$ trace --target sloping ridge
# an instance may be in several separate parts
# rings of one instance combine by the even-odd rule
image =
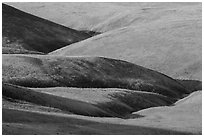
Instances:
[[[105,89],[108,90],[100,95],[100,100],[94,101],[94,99],[87,98],[86,96],[81,96],[81,97],[89,100],[80,99],[80,98],[77,99],[71,88],[63,88],[66,96],[61,96],[61,91],[58,91],[55,93],[53,95],[51,90],[57,90],[60,88],[38,89],[34,89],[36,88],[31,89],[23,87],[5,83],[3,83],[3,88],[2,93],[4,98],[8,98],[14,100],[18,100],[30,102],[39,105],[57,108],[65,112],[89,116],[108,117],[125,117],[132,112],[151,107],[163,106],[170,105],[175,102],[175,100],[161,95],[152,93],[135,91],[118,89]],[[77,89],[84,92],[83,95],[88,95],[93,98],[99,93],[93,89],[83,90],[84,89]],[[78,90],[73,90],[76,91]]]
[[[14,53],[37,53],[39,54],[48,53],[52,51],[60,48],[67,45],[83,40],[92,36],[93,35],[98,34],[90,31],[82,32],[84,31],[77,31],[54,23],[49,21],[30,14],[24,12],[14,8],[5,4],[2,4],[2,24],[3,46],[3,53],[9,54]]]
[[[125,60],[129,62],[137,64],[163,73],[171,77],[179,79],[201,80],[202,60],[202,25],[201,10],[200,5],[195,6],[197,7],[192,7],[192,11],[189,11],[189,6],[181,9],[171,9],[159,11],[164,14],[162,17],[157,19],[157,21],[146,23],[141,22],[136,25],[132,26],[128,26],[105,32],[105,33],[93,37],[78,43],[73,44],[62,48],[52,52],[51,55],[86,56],[100,56],[117,59]],[[152,11],[147,11],[148,15]],[[123,22],[118,21],[118,25]],[[193,14],[190,16],[189,12]],[[147,18],[152,16],[148,16]]]
[[[29,87],[68,87],[91,88],[120,88],[159,93],[159,94],[174,98],[179,98],[183,97],[183,95],[188,93],[189,91],[185,89],[182,85],[175,80],[163,74],[157,72],[125,61],[106,58],[100,57],[63,57],[59,56],[39,55],[3,55],[3,81],[9,83],[22,86]]]
[[[180,100],[175,103],[175,106],[167,107],[160,107],[144,109],[133,114],[140,115],[142,115],[150,122],[146,122],[148,126],[152,127],[163,128],[161,127],[169,128],[173,128],[182,131],[186,131],[191,132],[195,134],[202,134],[202,91],[197,91],[192,93],[188,96]]]
[[[197,104],[198,105],[202,105],[202,91],[196,91],[192,93],[188,96],[187,97],[180,100],[175,103],[177,107],[178,106],[183,106],[181,105],[185,106],[184,105],[188,106],[189,105],[193,105],[191,104],[196,105]]]

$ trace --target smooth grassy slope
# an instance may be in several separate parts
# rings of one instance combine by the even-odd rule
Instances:
[[[32,88],[32,90],[39,91],[48,94],[76,100],[81,101],[88,103],[94,104],[101,109],[113,115],[124,116],[128,114],[130,114],[130,112],[137,111],[146,108],[158,106],[168,106],[175,102],[175,100],[164,96],[162,95],[148,92],[140,91],[110,88],[100,89],[102,88],[70,88],[60,87],[57,87],[53,88]]]
[[[83,40],[92,36],[93,34],[89,33],[89,31],[85,32],[79,31],[74,30],[61,25],[56,24],[52,22],[38,17],[24,12],[14,8],[5,4],[2,4],[2,25],[3,47],[3,53],[11,54],[14,53],[25,53],[23,54],[30,53],[36,54],[43,53],[47,53],[67,45]]]
[[[39,105],[55,108],[61,110],[65,113],[65,112],[89,116],[106,117],[128,117],[129,114],[136,111],[147,108],[161,106],[168,106],[173,104],[176,100],[157,94],[147,92],[116,89],[83,89],[59,87],[53,88],[47,88],[35,89],[37,88],[30,89],[23,87],[13,85],[9,84],[3,83],[3,97],[15,100],[25,101]],[[9,102],[7,107],[5,100],[4,107],[9,109]],[[20,105],[24,106],[23,104]],[[14,108],[16,107],[11,107]]]
[[[174,78],[197,80],[201,80],[201,44],[202,46],[201,37],[201,3],[7,3],[23,10],[58,23],[73,28],[98,31],[101,32],[107,32],[89,40],[75,44],[68,48],[64,48],[54,53],[60,55],[85,55],[104,56],[118,59],[122,59],[161,72]],[[52,14],[45,14],[48,12]]]
[[[201,32],[202,28],[201,21],[201,6],[198,2],[198,4],[192,4],[183,5],[172,7],[154,8],[150,8],[142,12],[138,13],[139,18],[136,24],[118,27],[112,31],[108,31],[102,34],[72,45],[55,51],[50,54],[54,55],[85,56],[103,56],[112,58],[125,60],[163,73],[170,76],[174,78],[185,79],[192,79],[201,80],[201,63],[202,57],[201,51],[202,43]],[[116,23],[123,24],[123,20],[127,20],[122,17],[123,13],[121,13],[122,15],[117,17],[121,19]],[[131,18],[135,12],[129,10],[126,16]],[[107,20],[104,26],[109,26],[107,25],[113,21]],[[152,20],[145,20],[146,18]]]
[[[145,109],[135,113],[136,114],[142,115],[146,117],[143,122],[142,122],[144,126],[147,125],[153,127],[163,127],[171,129],[172,128],[182,131],[187,131],[202,134],[202,91],[196,91],[198,92],[194,92],[185,98],[175,103],[175,106],[169,107],[161,107]],[[136,121],[125,121],[129,124],[132,123],[136,123]],[[150,122],[152,121],[153,123]]]
[[[45,106],[56,108],[57,108],[64,111],[71,112],[78,114],[92,116],[112,116],[112,115],[107,113],[99,108],[91,104],[84,102],[66,98],[61,97],[47,94],[39,92],[25,88],[16,86],[15,85],[3,84],[3,90],[2,88],[3,93],[2,93],[5,97],[13,99],[25,101],[40,105]]]
[[[201,20],[185,20],[181,21],[169,21],[164,24],[158,22],[158,24],[141,27],[129,27],[105,33],[91,38],[86,40],[55,51],[51,53],[51,55],[72,56],[101,56],[124,60],[149,68],[161,72],[174,78],[189,79],[196,80],[201,80],[201,64],[202,56],[201,51],[202,46],[201,39]]]
[[[128,26],[138,26],[142,24],[151,23],[155,21],[163,20],[168,22],[169,20],[177,18],[178,19],[186,19],[193,16],[197,16],[197,10],[201,10],[201,3],[166,3],[160,3],[158,2],[154,3],[148,2],[144,3],[140,2],[130,3],[104,3],[100,2],[94,3],[87,3],[89,2],[83,3],[78,2],[76,3],[72,2],[62,3],[51,3],[53,2],[45,3],[42,2],[38,3],[10,3],[12,2],[6,4],[8,4],[18,8],[22,10],[47,19],[66,26],[77,29],[93,30],[101,32],[105,32],[111,30]],[[49,12],[51,14],[46,14]]]
[[[176,98],[180,98],[190,92],[175,80],[167,76],[157,72],[125,61],[99,57],[67,57],[47,55],[3,55],[3,82],[5,82],[17,85],[28,87],[55,87],[57,86],[62,87],[97,88],[121,88],[158,93],[169,97]]]
[[[144,117],[138,118],[123,119],[117,118],[108,118],[90,117],[75,115],[67,115],[60,113],[49,113],[43,112],[29,111],[7,108],[3,108],[2,112],[3,120],[3,134],[147,134],[202,134],[202,127],[201,120],[202,122],[201,103],[202,105],[201,92],[199,91],[193,93],[189,96],[177,102],[175,106],[167,107],[163,107],[151,108],[137,112],[133,115],[141,115]]]
[[[67,110],[66,112],[61,110],[60,109],[46,106],[39,105],[29,102],[25,102],[27,101],[20,100],[9,98],[5,96],[3,96],[2,99],[2,108],[13,109],[29,110],[41,112],[53,112],[57,113],[56,112],[69,114],[69,113]],[[3,86],[4,88],[4,83]]]
[[[67,134],[84,135],[89,135],[93,134],[100,135],[141,135],[141,134],[146,135],[160,134],[167,135],[171,134],[172,135],[176,135],[193,134],[187,131],[183,132],[173,130],[148,127],[144,127],[140,125],[136,126],[126,125],[107,123],[101,123],[100,121],[96,122],[88,120],[72,117],[57,115],[58,114],[42,113],[29,111],[25,111],[12,109],[3,109],[3,114],[2,112],[3,120],[2,131],[4,135],[8,134],[12,135],[21,134],[19,135],[25,134],[32,135],[36,134],[40,135],[45,134],[52,134],[50,135],[56,134],[69,135]]]

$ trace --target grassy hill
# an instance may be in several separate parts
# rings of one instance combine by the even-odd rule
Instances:
[[[183,97],[183,95],[190,92],[175,80],[163,74],[157,72],[125,61],[99,57],[67,57],[48,55],[3,55],[3,82],[5,82],[17,85],[28,87],[68,87],[91,88],[120,88],[159,93],[159,94],[174,98],[178,98]]]
[[[194,92],[187,97],[183,99],[182,99],[175,103],[175,106],[169,107],[161,107],[145,109],[135,113],[137,115],[142,115],[147,118],[147,119],[143,121],[145,123],[144,121],[149,121],[147,125],[151,127],[158,127],[156,128],[162,127],[169,128],[169,129],[173,128],[182,131],[187,131],[199,134],[202,134],[202,91],[196,91],[198,92]],[[135,121],[130,122],[133,123],[137,121]],[[139,119],[137,122],[139,123]]]
[[[71,29],[61,25],[56,24],[52,22],[38,17],[24,12],[5,4],[2,4],[2,25],[3,49],[3,53],[7,54],[11,53],[20,53],[39,54],[48,53],[52,51],[73,43],[83,40],[92,36],[96,34],[93,32],[85,31],[87,32],[78,31]]]
[[[201,80],[201,78],[202,42],[201,33],[202,35],[201,7],[200,3],[167,3],[163,4],[159,3],[138,4],[138,3],[126,5],[118,5],[107,3],[100,3],[87,10],[86,7],[86,3],[82,8],[85,15],[89,15],[89,10],[93,10],[97,7],[106,7],[107,11],[103,14],[99,11],[92,15],[96,18],[105,19],[96,25],[90,25],[92,29],[99,30],[106,33],[96,36],[79,43],[54,51],[52,54],[56,55],[87,56],[102,56],[112,58],[125,60],[163,73],[174,78],[182,79]],[[54,4],[43,5],[45,6],[39,9],[38,16],[44,10],[50,6],[52,7]],[[74,12],[79,13],[78,8],[74,9],[69,9],[70,13]],[[107,12],[108,15],[103,15]],[[35,10],[34,7],[31,11]],[[77,4],[74,4],[77,8]]]
[[[8,134],[11,135],[15,134],[24,135],[32,135],[36,134],[45,135],[80,135],[115,135],[134,135],[138,134],[139,135],[143,134],[145,135],[149,134],[150,135],[154,134],[156,135],[161,134],[168,135],[166,134],[176,135],[180,135],[193,134],[188,132],[187,131],[183,132],[173,130],[158,128],[144,127],[141,125],[136,126],[126,125],[107,123],[103,123],[99,121],[95,121],[91,120],[81,119],[77,117],[71,117],[58,114],[52,114],[27,111],[11,109],[3,109],[2,116],[3,116],[3,120],[2,131],[4,135]]]
[[[125,60],[137,64],[163,73],[174,78],[180,79],[201,80],[202,41],[201,35],[202,25],[202,12],[201,3],[20,3],[7,3],[25,11],[41,17],[45,18],[72,28],[83,30],[91,30],[105,33],[87,40],[62,49],[52,54],[63,55],[76,55],[82,56],[86,55],[91,56],[103,56],[112,58]],[[50,15],[45,13],[49,11]]]
[[[150,24],[147,26],[133,27],[129,27],[112,31],[107,32],[88,39],[79,43],[73,44],[69,46],[55,51],[51,53],[51,55],[72,56],[99,56],[108,57],[112,58],[125,60],[157,71],[161,72],[174,78],[182,79],[201,80],[201,73],[202,67],[201,62],[202,58],[201,49],[202,45],[201,40],[201,20],[192,20],[187,21],[183,20],[179,21],[170,21],[163,23],[154,24]]]
[[[30,110],[9,108],[3,108],[2,113],[3,118],[2,122],[3,122],[2,128],[3,134],[121,134],[128,134],[132,135],[137,134],[161,134],[167,135],[170,134],[202,134],[202,114],[200,108],[201,103],[202,105],[201,93],[199,90],[181,101],[177,102],[175,106],[167,107],[160,107],[143,110],[133,114],[142,116],[142,118],[134,117],[128,119],[114,118],[107,118],[91,117],[76,115],[67,115],[62,113],[52,112],[46,112]],[[11,92],[15,93],[13,89]]]
[[[61,2],[61,3],[52,2],[46,3],[47,2],[35,3],[19,3],[11,2],[6,4],[8,4],[18,8],[22,10],[35,15],[69,27],[82,30],[90,30],[102,32],[106,32],[112,30],[125,27],[134,26],[139,26],[143,24],[150,24],[155,23],[159,21],[166,22],[177,19],[182,19],[180,20],[197,17],[201,17],[201,3],[189,3],[167,2],[163,3],[159,2],[129,2],[131,3],[125,2],[116,3],[114,2],[104,2],[90,3],[92,2],[80,3],[81,2],[76,3],[72,2],[72,3]],[[47,14],[48,11],[51,14]]]
[[[202,90],[202,82],[201,81],[193,80],[184,80],[178,79],[176,80],[184,86],[184,87],[190,91],[190,93],[196,91]]]
[[[10,3],[2,4],[2,53],[2,134],[8,134],[121,134],[202,134],[202,92],[202,75],[202,3],[197,3],[51,3]]]
[[[43,88],[37,89],[35,88],[31,89],[4,83],[3,86],[3,97],[5,97],[13,100],[17,100],[24,101],[36,104],[41,106],[45,106],[49,107],[56,108],[65,112],[89,116],[106,117],[122,117],[122,118],[131,113],[145,108],[161,106],[165,106],[173,104],[176,100],[157,94],[146,92],[133,91],[129,90],[113,89],[84,89],[59,87],[53,88]],[[5,102],[3,106],[7,106]],[[23,106],[25,105],[19,103]],[[18,108],[17,106],[13,108]]]

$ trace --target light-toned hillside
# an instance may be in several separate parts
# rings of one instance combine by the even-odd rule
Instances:
[[[50,54],[66,56],[74,55],[87,56],[85,55],[94,56],[102,56],[125,60],[131,62],[141,65],[145,67],[153,69],[175,78],[188,79],[194,79],[201,80],[201,64],[202,56],[201,51],[202,45],[201,30],[201,13],[199,7],[195,7],[193,12],[192,10],[190,14],[187,7],[182,11],[179,9],[175,10],[174,16],[166,15],[164,19],[162,17],[157,20],[144,23],[137,25],[125,27],[113,30],[91,38],[86,40],[58,50]],[[176,16],[176,12],[177,13],[187,13],[192,16],[187,16],[183,15],[182,17]],[[164,13],[164,11],[160,13]]]
[[[2,62],[2,134],[90,134],[109,134],[113,135],[122,134],[143,134],[147,135],[151,134],[202,134],[202,63],[202,3],[96,3],[39,3],[2,3],[2,45],[3,49]]]
[[[201,49],[202,45],[201,36],[202,25],[201,24],[201,3],[25,3],[21,4],[17,3],[9,3],[9,4],[31,13],[65,25],[72,28],[98,31],[105,33],[75,44],[52,53],[51,54],[67,56],[74,55],[79,56],[103,56],[112,58],[121,59],[161,72],[174,78],[185,79],[201,80],[201,62],[202,58]],[[48,12],[52,14],[45,14]]]
[[[6,3],[20,9],[38,16],[72,28],[90,30],[90,29],[100,31],[100,32],[109,31],[118,28],[129,26],[137,26],[146,23],[163,20],[163,21],[171,19],[175,20],[175,16],[178,19],[186,19],[190,17],[201,17],[201,14],[199,15],[196,13],[201,12],[201,3],[157,3],[159,2],[153,3],[149,2],[143,3],[142,2],[138,3],[137,2],[133,3],[104,3],[100,2],[94,3],[76,3],[70,2],[66,3],[60,2],[62,3],[46,3],[40,2],[42,3]]]
[[[148,26],[140,28],[141,27],[129,27],[112,31],[107,32],[103,34],[99,35],[78,43],[63,48],[53,52],[51,54],[55,55],[70,56],[77,55],[84,56],[102,56],[109,57],[117,59],[121,59],[153,69],[175,78],[190,79],[194,79],[201,80],[201,67],[202,53],[201,28],[201,20],[190,20],[188,21],[171,21],[164,23],[152,24]]]
[[[144,121],[148,121],[149,126],[158,127],[173,128],[179,130],[185,130],[191,132],[189,131],[200,132],[201,134],[202,130],[202,91],[198,91],[193,93],[187,97],[175,103],[175,106],[169,107],[162,107],[145,109],[135,113],[135,114],[139,114],[144,116],[146,117]],[[126,122],[129,124],[132,122],[133,123],[135,122],[131,121],[130,123]],[[151,122],[149,121],[152,121],[152,124],[150,124]]]

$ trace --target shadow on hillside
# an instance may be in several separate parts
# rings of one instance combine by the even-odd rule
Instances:
[[[53,51],[71,44],[74,43],[84,40],[93,36],[100,34],[100,33],[92,31],[85,30],[81,31],[78,31],[50,21],[36,16],[22,11],[10,6],[3,3],[2,6],[2,29],[3,39],[6,39],[7,42],[5,42],[4,41],[2,53],[7,54],[32,53],[36,54],[43,53],[48,53]]]
[[[156,134],[165,135],[181,135],[192,134],[194,133],[176,131],[164,129],[155,128],[138,126],[134,126],[105,123],[101,123],[88,120],[81,119],[72,117],[60,116],[59,116],[55,114],[42,114],[34,112],[30,112],[17,110],[7,109],[3,109],[2,113],[3,121],[3,127],[2,135],[11,134],[65,134],[76,134],[80,135],[91,134],[112,135],[122,135],[126,134],[131,135],[136,135],[136,134],[140,135],[144,134],[145,135],[158,135]],[[22,129],[21,126],[25,126]],[[198,133],[196,134],[200,134],[202,133]]]
[[[115,117],[127,119],[129,114],[144,109],[152,107],[164,106],[168,106],[174,103],[176,101],[175,100],[159,95],[156,94],[142,93],[132,91],[128,91],[117,93],[112,94],[107,97],[112,101],[104,102],[99,102],[95,104],[78,100],[74,100],[74,99],[57,96],[40,92],[23,87],[18,86],[9,84],[3,83],[2,93],[3,97],[12,98],[10,99],[16,100],[20,100],[25,101],[44,106],[56,108],[61,109],[59,110],[70,112],[81,115],[99,117]]]
[[[175,79],[180,83],[184,86],[184,87],[190,91],[190,93],[194,92],[195,91],[202,90],[202,81],[194,80],[187,80]]]

